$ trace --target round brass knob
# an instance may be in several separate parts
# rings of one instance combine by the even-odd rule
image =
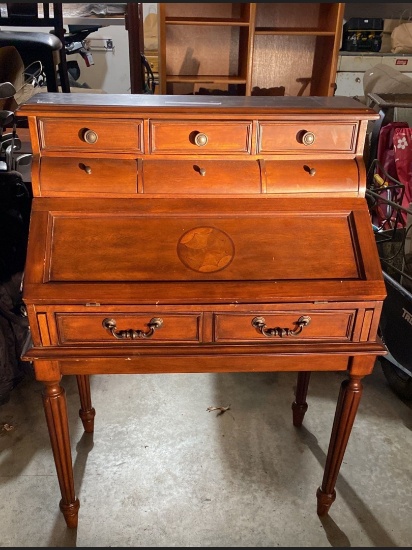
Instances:
[[[98,136],[96,132],[92,130],[88,129],[86,129],[83,134],[83,139],[86,143],[91,144],[93,144],[97,142],[98,138]]]
[[[195,137],[194,141],[197,146],[202,147],[200,146],[205,146],[208,142],[208,137],[206,134],[202,133],[199,132]]]
[[[84,168],[85,172],[90,175],[92,172],[92,171],[91,167],[86,165]]]
[[[201,169],[200,167],[199,172],[201,176],[205,176],[206,174],[206,169],[202,168]]]
[[[308,146],[312,145],[315,141],[315,136],[313,132],[311,132],[305,131],[302,136],[302,143],[307,146]]]
[[[314,176],[316,174],[316,170],[315,168],[311,168],[309,171],[309,175],[312,176]]]

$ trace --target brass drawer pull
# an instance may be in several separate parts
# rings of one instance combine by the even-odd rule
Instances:
[[[198,173],[201,176],[206,176],[206,169],[201,167],[197,165],[193,165],[193,167],[194,171]]]
[[[89,129],[84,129],[84,131],[82,135],[82,139],[87,143],[89,144],[93,144],[97,142],[98,138],[98,134],[94,131]]]
[[[116,320],[109,318],[105,318],[102,323],[103,327],[107,330],[117,339],[131,339],[148,338],[152,337],[156,330],[161,328],[163,324],[163,320],[160,318],[152,318],[147,325],[149,328],[149,330],[145,332],[141,330],[128,329],[126,330],[120,330],[116,331]]]
[[[267,337],[284,336],[296,336],[302,332],[303,328],[307,326],[311,322],[311,318],[308,316],[302,316],[296,321],[297,326],[295,329],[283,328],[279,327],[273,328],[266,328],[266,323],[264,317],[257,317],[253,318],[252,322],[252,326],[258,330],[262,334]]]
[[[89,176],[92,172],[92,171],[91,167],[82,163],[80,163],[79,166],[81,170],[84,170]]]
[[[198,132],[200,133],[197,133],[194,139],[196,145],[200,147],[205,146],[208,142],[208,137],[206,134],[202,133]]]
[[[304,165],[303,168],[309,175],[309,176],[313,176],[312,177],[316,175],[316,170],[313,166],[312,168],[306,165]]]
[[[302,130],[298,135],[298,141],[304,145],[307,146],[313,145],[315,141],[315,134],[312,132],[304,130]]]

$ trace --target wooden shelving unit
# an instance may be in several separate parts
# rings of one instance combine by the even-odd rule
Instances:
[[[251,73],[250,60],[252,53],[256,4],[248,3],[226,3],[172,4],[160,3],[159,8],[160,38],[160,85],[161,93],[183,94],[197,92],[202,87],[209,89],[233,90],[239,95],[249,95],[251,83]]]
[[[159,8],[160,40],[160,92],[164,94],[184,94],[203,93],[216,93],[242,95],[307,95],[330,96],[334,93],[337,62],[342,30],[344,3],[222,3],[176,4],[160,3]]]

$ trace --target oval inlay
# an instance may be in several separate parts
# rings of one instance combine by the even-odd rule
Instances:
[[[177,251],[180,261],[187,267],[197,272],[206,273],[217,272],[227,267],[233,259],[234,253],[234,244],[228,235],[224,232],[218,229],[211,227],[196,227],[186,232],[180,239],[177,246]]]

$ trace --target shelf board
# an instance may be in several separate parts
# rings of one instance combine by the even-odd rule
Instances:
[[[179,25],[202,26],[241,26],[248,27],[250,22],[237,19],[221,18],[204,18],[182,17],[177,18],[173,17],[166,17],[165,21],[166,25]]]
[[[260,27],[255,29],[255,35],[279,35],[302,36],[335,36],[335,31],[325,31],[313,29],[288,29],[268,28],[264,28]]]
[[[242,77],[236,76],[232,76],[200,75],[166,75],[166,82],[171,83],[200,83],[207,84],[217,83],[240,84],[246,84],[246,79]]]

